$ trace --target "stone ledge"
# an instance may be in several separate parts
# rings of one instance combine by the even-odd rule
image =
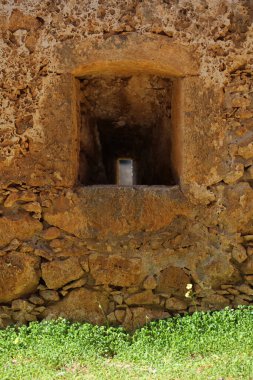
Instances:
[[[98,233],[102,237],[114,235],[120,236],[135,231],[156,231],[170,224],[173,219],[179,215],[190,216],[193,212],[191,206],[180,190],[179,186],[169,187],[147,187],[143,186],[137,187],[95,186],[89,187],[80,187],[73,191],[68,191],[51,199],[52,205],[44,210],[43,217],[46,222],[80,238],[96,237]]]

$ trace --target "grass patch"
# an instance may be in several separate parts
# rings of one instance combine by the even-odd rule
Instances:
[[[227,379],[253,379],[253,307],[242,307],[235,310],[226,310],[209,313],[200,312],[182,317],[176,317],[151,323],[131,334],[126,332],[121,328],[95,326],[88,324],[71,323],[65,320],[34,322],[29,325],[18,328],[12,327],[0,331],[0,380],[28,380],[33,379],[40,380],[63,379],[158,379],[208,379],[212,380]]]

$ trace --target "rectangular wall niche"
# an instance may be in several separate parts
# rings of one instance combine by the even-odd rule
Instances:
[[[171,79],[148,75],[117,76],[107,75],[99,76],[88,76],[80,79],[80,115],[81,121],[80,144],[79,182],[84,185],[95,185],[116,184],[124,186],[143,185],[163,185],[170,186],[176,184],[171,163],[171,147],[173,143],[171,139],[171,103],[172,83]]]

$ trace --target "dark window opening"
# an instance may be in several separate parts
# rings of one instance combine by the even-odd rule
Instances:
[[[124,186],[143,185],[163,185],[170,186],[176,184],[171,163],[171,102],[172,83],[170,79],[147,75],[134,75],[136,76],[118,77],[112,76],[86,77],[80,80],[81,125],[80,140],[80,152],[79,181],[84,185],[94,185],[115,184]]]

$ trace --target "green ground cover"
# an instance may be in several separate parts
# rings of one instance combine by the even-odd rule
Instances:
[[[224,310],[219,312],[205,313],[196,313],[182,317],[176,317],[161,321],[152,322],[130,334],[119,328],[93,326],[89,324],[72,324],[64,320],[35,323],[18,328],[12,327],[0,331],[0,380],[14,380],[89,379],[169,379],[208,379],[212,380],[253,379],[253,307],[242,307],[235,310]]]

